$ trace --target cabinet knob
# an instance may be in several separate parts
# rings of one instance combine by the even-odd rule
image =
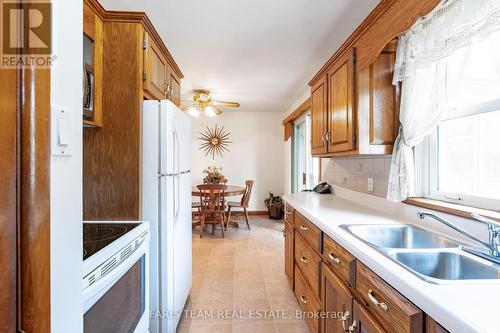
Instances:
[[[300,227],[303,231],[307,231],[308,229],[308,228],[302,225]]]
[[[299,259],[303,262],[306,263],[307,263],[307,258],[303,256]]]
[[[305,304],[307,304],[307,300],[305,296],[300,296],[300,300]]]

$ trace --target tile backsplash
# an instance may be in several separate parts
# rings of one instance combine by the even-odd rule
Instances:
[[[391,161],[391,156],[379,156],[375,157],[347,157],[324,159],[321,163],[327,163],[322,179],[330,183],[353,190],[378,196],[385,198],[387,193],[387,187]],[[373,191],[368,191],[368,179],[373,178]]]

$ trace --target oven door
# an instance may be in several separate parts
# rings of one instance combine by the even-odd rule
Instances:
[[[144,242],[131,256],[93,285],[89,286],[84,293],[84,333],[132,333],[136,332],[141,333],[148,332],[149,328],[149,277],[148,252],[149,242]]]

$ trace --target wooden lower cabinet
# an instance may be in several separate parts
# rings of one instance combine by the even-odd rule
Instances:
[[[320,332],[319,329],[319,318],[315,314],[319,314],[321,310],[321,306],[319,301],[314,294],[314,293],[299,268],[296,266],[294,271],[295,289],[295,294],[299,303],[300,307],[304,314],[304,318],[305,318],[311,330],[311,332],[316,333]]]
[[[322,332],[327,333],[343,333],[347,331],[349,326],[352,324],[353,304],[354,299],[350,291],[328,267],[327,265],[323,264],[322,269],[322,309],[324,316],[322,323]]]
[[[357,300],[353,300],[353,321],[350,327],[349,333],[391,333],[394,331],[386,331],[369,313]]]
[[[290,284],[291,284],[292,290],[294,289],[294,226],[287,222],[285,224],[285,230],[284,234],[285,240],[285,251],[284,255],[285,259],[285,273]]]
[[[425,319],[425,333],[449,333],[449,331],[444,328],[435,321],[429,316],[426,316]]]

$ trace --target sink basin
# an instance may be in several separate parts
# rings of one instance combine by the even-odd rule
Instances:
[[[343,225],[342,228],[348,231],[358,238],[376,247],[386,249],[422,249],[445,248],[454,248],[460,246],[456,242],[425,230],[411,225]]]
[[[438,281],[433,281],[433,279],[442,280],[483,280],[487,279],[494,280],[500,279],[500,266],[488,263],[460,251],[452,251],[441,250],[439,251],[394,251],[389,254],[391,258],[405,266],[415,273],[420,277],[429,282],[441,283]]]

